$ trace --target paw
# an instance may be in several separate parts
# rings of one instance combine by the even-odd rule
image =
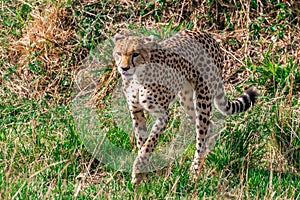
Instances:
[[[195,180],[199,179],[201,172],[201,168],[200,170],[198,165],[196,165],[192,164],[190,168],[190,181],[195,182]]]
[[[137,157],[135,161],[133,166],[132,177],[132,184],[139,184],[144,178],[145,174],[141,172],[144,166],[144,164],[143,160],[139,157]]]
[[[143,179],[144,181],[145,175],[145,173],[133,173],[132,175],[132,179],[131,183],[134,185],[135,185],[139,184]]]
[[[199,166],[197,165],[193,162],[189,169],[192,175],[193,174],[194,175],[198,173],[199,169]]]
[[[191,166],[190,169],[191,173],[193,177],[193,179],[198,179],[200,175],[204,165],[205,160],[205,156],[204,158],[202,158],[199,160],[195,160],[193,161]]]

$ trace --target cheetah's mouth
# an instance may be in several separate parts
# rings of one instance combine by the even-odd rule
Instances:
[[[126,78],[128,78],[132,77],[135,72],[135,70],[127,70],[127,71],[120,69],[119,71],[122,76]]]
[[[127,73],[129,72],[126,71],[122,71],[122,75],[126,76],[127,75],[131,75]]]

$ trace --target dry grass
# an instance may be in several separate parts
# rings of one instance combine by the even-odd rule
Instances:
[[[12,41],[9,39],[10,35],[7,36],[7,40],[11,42],[7,50],[1,56],[2,58],[7,57],[8,61],[1,70],[2,75],[6,74],[9,68],[15,68],[14,73],[10,74],[6,80],[2,80],[2,84],[19,96],[27,98],[37,98],[47,97],[59,102],[65,101],[71,86],[72,86],[72,73],[76,70],[80,56],[80,51],[75,53],[74,49],[80,45],[74,43],[76,36],[76,31],[73,27],[74,23],[70,12],[56,4],[48,4],[43,7],[32,7],[32,12],[29,14],[31,19],[22,31],[22,36]]]
[[[259,71],[259,67],[275,64],[284,69],[291,67],[290,61],[299,69],[300,49],[299,45],[300,37],[299,1],[283,1],[277,6],[270,1],[241,1],[231,0],[226,2],[189,0],[179,1],[161,1],[145,2],[129,0],[110,0],[106,1],[92,0],[67,1],[63,0],[53,3],[44,3],[40,1],[6,1],[0,5],[1,16],[0,23],[1,44],[0,49],[0,103],[4,102],[2,124],[0,128],[0,157],[4,163],[0,168],[6,176],[2,184],[6,184],[0,190],[7,198],[31,192],[39,198],[44,197],[55,198],[58,194],[72,198],[88,196],[113,198],[121,194],[129,198],[152,194],[157,197],[183,197],[190,194],[195,198],[216,194],[215,198],[243,199],[260,198],[271,199],[274,195],[279,199],[299,197],[296,183],[290,184],[285,182],[296,178],[299,171],[299,144],[292,141],[299,136],[300,84],[299,75],[291,73],[283,80],[275,80],[278,73],[274,75]],[[199,183],[191,184],[188,180],[187,166],[190,159],[189,155],[183,157],[179,167],[178,162],[168,168],[163,176],[154,175],[148,184],[138,193],[131,187],[129,176],[103,167],[100,163],[96,163],[83,148],[73,124],[68,106],[72,96],[73,80],[88,54],[103,40],[108,39],[117,32],[126,29],[139,29],[143,27],[157,31],[162,30],[173,20],[172,27],[190,28],[207,31],[217,39],[226,53],[224,76],[228,91],[243,90],[249,83],[257,85],[261,92],[257,108],[239,118],[233,118],[227,125],[228,135],[223,136],[224,144],[219,144],[215,160],[211,156],[210,163],[206,163],[205,173]],[[112,62],[107,65],[108,69],[99,80],[96,96],[100,108],[105,106],[103,99],[110,94],[119,77]],[[248,138],[253,136],[246,155],[232,151],[241,137]],[[28,17],[21,9],[16,12],[12,8],[20,8],[27,5],[30,10]],[[260,157],[263,164],[258,167],[256,162]],[[264,194],[264,185],[265,181],[269,190]],[[11,17],[16,21],[4,21]],[[38,100],[46,101],[48,107]],[[257,6],[249,5],[253,2],[257,2]],[[56,105],[68,105],[62,108]],[[263,145],[263,151],[257,151]],[[221,152],[229,148],[230,152]],[[262,134],[265,141],[260,141]],[[261,194],[254,191],[259,189]],[[279,136],[286,141],[280,140]]]
[[[179,25],[183,20],[194,23],[193,29],[208,31],[219,41],[226,53],[226,61],[224,71],[225,81],[235,85],[247,79],[249,72],[241,67],[246,65],[245,56],[254,64],[260,64],[263,60],[263,54],[270,52],[275,56],[279,57],[278,64],[285,65],[292,59],[299,64],[299,43],[300,39],[299,16],[295,16],[293,25],[282,19],[276,19],[278,8],[274,8],[274,4],[258,2],[257,10],[251,9],[249,4],[241,2],[239,7],[235,6],[237,2],[221,3],[213,1],[209,3],[189,0],[172,4],[167,1],[163,6],[157,2],[152,5],[140,3],[136,1],[122,1],[117,4],[113,1],[102,2],[94,1],[79,1],[66,8],[63,1],[53,4],[48,3],[42,7],[31,6],[30,19],[24,29],[21,37],[11,39],[9,34],[6,38],[11,44],[7,51],[1,50],[1,57],[9,60],[1,71],[1,74],[5,74],[6,69],[16,66],[15,74],[10,75],[9,79],[1,82],[17,94],[29,98],[38,98],[47,96],[60,102],[72,88],[72,78],[81,61],[87,54],[87,50],[80,42],[86,40],[76,32],[86,29],[81,23],[85,17],[96,18],[103,28],[97,30],[99,35],[94,35],[97,28],[96,24],[90,23],[90,31],[83,37],[91,37],[95,41],[109,38],[118,30],[128,28],[130,24],[157,29],[165,25],[173,18],[174,26]],[[280,29],[265,32],[264,29],[273,25],[284,26],[286,32],[281,39],[274,38]],[[259,29],[259,40],[251,38],[255,30],[251,26],[258,23],[259,16],[264,21]],[[297,7],[297,1],[291,1],[286,4],[286,12],[296,12],[290,7]],[[154,12],[159,12],[159,22]],[[75,12],[80,13],[74,18]]]

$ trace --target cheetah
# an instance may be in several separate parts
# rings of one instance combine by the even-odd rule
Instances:
[[[250,108],[255,102],[259,93],[256,88],[252,87],[247,90],[234,101],[227,100],[225,92],[221,73],[223,66],[223,53],[218,44],[208,33],[195,31],[184,30],[177,33],[162,42],[156,42],[155,36],[137,36],[117,34],[114,37],[114,44],[113,55],[118,71],[121,75],[123,91],[126,97],[132,121],[134,134],[137,142],[138,154],[133,164],[132,177],[132,183],[137,184],[141,182],[145,176],[142,169],[147,165],[160,136],[165,129],[170,118],[168,109],[171,102],[178,96],[183,109],[195,126],[196,134],[196,148],[193,161],[190,169],[197,175],[201,169],[207,152],[206,137],[209,131],[211,124],[210,117],[212,108],[212,104],[225,116],[242,112]],[[156,118],[149,135],[147,134],[146,119],[145,121],[144,111],[154,114]]]

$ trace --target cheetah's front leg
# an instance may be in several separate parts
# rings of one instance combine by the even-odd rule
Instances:
[[[148,138],[141,148],[139,150],[138,155],[135,160],[134,162],[132,176],[132,182],[133,184],[137,184],[141,182],[143,178],[145,173],[149,170],[149,160],[152,153],[158,141],[160,135],[162,134],[166,127],[168,123],[170,117],[167,111],[163,111],[165,112],[160,113],[157,118],[151,130],[151,132]]]
[[[131,115],[133,127],[134,133],[136,140],[138,148],[138,150],[140,150],[143,144],[144,144],[148,137],[147,133],[146,120],[145,122],[144,110],[142,109],[137,109],[133,110],[132,108],[131,113]]]

